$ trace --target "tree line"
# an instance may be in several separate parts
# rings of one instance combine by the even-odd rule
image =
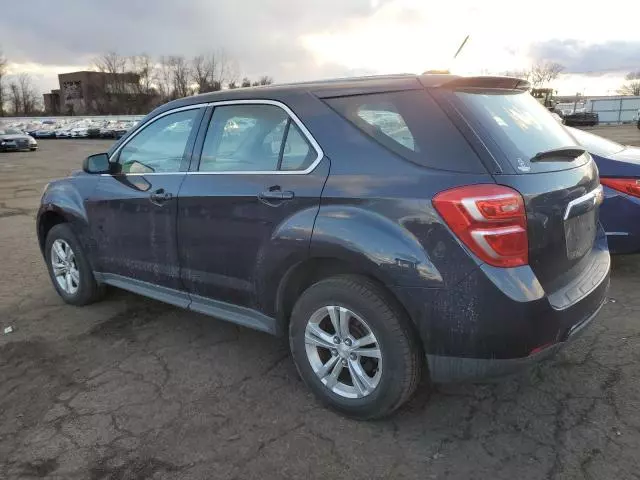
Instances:
[[[272,77],[265,75],[253,80],[245,76],[241,78],[237,63],[223,52],[219,51],[188,57],[177,55],[165,55],[155,58],[145,54],[125,56],[112,52],[101,55],[93,61],[92,71],[105,74],[89,76],[86,95],[82,94],[82,109],[84,114],[146,114],[156,106],[178,98],[225,89],[232,89],[273,84]],[[0,49],[0,116],[29,116],[43,113],[42,95],[37,91],[32,76],[27,73],[8,75],[9,62]],[[63,98],[60,114],[78,114],[74,101]],[[61,96],[65,97],[65,92],[61,91]]]
[[[165,102],[191,95],[218,91],[226,88],[231,89],[273,84],[273,79],[266,75],[252,81],[247,77],[240,78],[237,63],[220,51],[195,56],[190,58],[180,55],[161,56],[155,59],[148,55],[121,56],[114,52],[107,53],[94,60],[94,70],[108,74],[100,77],[100,83],[90,85],[93,89],[91,96],[93,103],[89,107],[97,113],[102,114],[118,113],[127,114],[136,114],[145,113],[154,107]]]
[[[8,61],[0,49],[0,117],[8,114],[19,115],[33,115],[40,113],[42,104],[40,95],[35,87],[32,79],[30,75],[26,73],[11,76],[10,82],[8,78]]]

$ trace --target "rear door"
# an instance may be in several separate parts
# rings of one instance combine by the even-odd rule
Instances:
[[[468,86],[461,88],[431,90],[440,102],[446,103],[463,128],[476,133],[490,157],[487,161],[497,183],[514,188],[524,196],[528,221],[529,264],[548,294],[565,285],[583,274],[593,263],[588,261],[591,253],[606,248],[605,237],[598,238],[598,207],[601,197],[597,168],[588,153],[581,153],[579,145],[560,123],[554,120],[547,110],[525,91],[494,88],[475,88]]]
[[[180,191],[178,223],[179,253],[182,280],[193,298],[192,309],[205,311],[211,300],[231,303],[260,309],[261,292],[278,284],[279,278],[266,278],[272,266],[304,258],[308,253],[311,231],[329,168],[328,160],[322,158],[322,151],[298,118],[285,105],[267,101],[236,101],[215,107],[202,141],[201,156],[187,176]]]
[[[102,176],[95,191],[86,204],[97,252],[96,271],[113,276],[116,281],[124,277],[175,289],[182,289],[179,274],[176,235],[177,196],[188,167],[190,154],[204,108],[192,107],[160,116],[148,123],[132,136],[111,158],[114,162],[112,174]]]

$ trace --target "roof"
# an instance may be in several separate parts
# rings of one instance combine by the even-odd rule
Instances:
[[[234,100],[253,99],[278,100],[286,103],[286,99],[294,95],[312,94],[320,98],[335,97],[420,89],[448,84],[464,87],[474,86],[500,88],[516,88],[521,89],[528,88],[528,83],[522,80],[506,77],[464,77],[448,74],[397,74],[333,79],[317,81],[231,89],[201,94],[172,101],[158,109],[162,111],[178,107],[201,103],[208,103]]]

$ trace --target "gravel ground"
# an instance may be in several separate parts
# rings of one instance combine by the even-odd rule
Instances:
[[[320,407],[303,386],[281,340],[120,291],[112,291],[104,302],[80,309],[63,304],[51,286],[37,246],[33,219],[44,183],[79,166],[83,156],[105,150],[109,142],[72,140],[41,141],[41,150],[35,153],[0,154],[0,327],[14,326],[15,332],[0,336],[0,478],[103,479],[331,479],[415,478],[424,479],[640,479],[640,257],[616,258],[609,302],[589,330],[554,359],[529,372],[484,385],[451,385],[422,390],[391,419],[369,423],[349,421]],[[605,127],[597,132],[615,138],[640,139],[638,129]]]

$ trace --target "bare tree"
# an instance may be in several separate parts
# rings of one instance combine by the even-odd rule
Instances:
[[[625,77],[626,82],[617,92],[622,95],[627,95],[640,96],[640,71],[628,73]]]
[[[245,77],[242,80],[241,86],[242,88],[251,87],[251,82],[249,78]]]
[[[18,85],[14,80],[9,86],[9,98],[8,98],[10,105],[10,110],[13,115],[20,115],[21,111],[21,103],[20,90]]]
[[[237,83],[235,82],[237,81],[230,81],[227,86],[228,86],[228,89],[235,89],[239,88]]]
[[[5,115],[4,114],[5,93],[4,86],[4,78],[6,74],[8,61],[0,48],[0,117]]]
[[[171,58],[163,55],[159,59],[158,65],[156,69],[155,81],[162,103],[173,99],[172,82],[172,72],[170,59]]]
[[[190,82],[192,76],[190,67],[184,56],[171,56],[169,59],[169,65],[171,73],[172,91],[175,98],[180,98],[188,96],[191,93]]]
[[[85,109],[95,111],[96,113],[105,114],[123,113],[126,106],[126,100],[124,97],[127,92],[127,88],[125,79],[125,75],[127,68],[128,58],[113,52],[108,52],[94,60],[94,68],[99,72],[106,74],[101,76],[95,77],[89,86],[90,94],[92,101],[92,105],[85,105]]]
[[[94,60],[94,65],[97,71],[109,74],[108,83],[108,89],[110,93],[117,94],[124,93],[124,79],[122,74],[126,73],[127,67],[127,57],[121,56],[114,52],[109,52]]]
[[[21,107],[21,113],[26,116],[33,115],[38,110],[39,100],[39,96],[33,84],[31,76],[26,73],[20,73],[17,78],[17,84],[19,92]]]
[[[556,79],[565,68],[557,62],[539,61],[533,65],[530,71],[530,75],[528,79],[534,87],[540,87]]]
[[[155,76],[155,66],[151,57],[146,54],[142,54],[129,57],[127,70],[133,75],[131,84],[133,88],[133,92],[131,92],[130,99],[131,111],[135,114],[141,114],[146,113],[151,110],[158,100],[158,93],[154,87]]]
[[[145,54],[137,55],[129,57],[128,62],[129,66],[128,70],[138,76],[137,89],[141,94],[153,94],[153,83],[155,75],[154,69],[155,69],[153,60],[149,55]]]

